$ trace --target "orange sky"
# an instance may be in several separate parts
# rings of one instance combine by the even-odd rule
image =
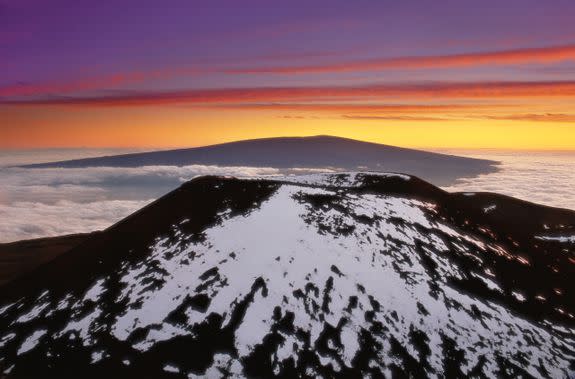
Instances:
[[[448,106],[410,106],[300,105],[268,105],[240,108],[204,108],[160,105],[145,107],[97,107],[84,105],[56,107],[38,106],[10,107],[0,110],[0,117],[12,126],[2,126],[0,147],[7,148],[75,147],[139,147],[160,148],[203,145],[242,139],[277,136],[329,134],[400,146],[423,148],[483,148],[575,150],[575,124],[561,113],[543,111],[536,114],[525,113],[513,105],[500,104],[495,107],[470,107],[461,104]]]
[[[0,103],[0,148],[79,147],[132,147],[161,148],[195,146],[250,138],[328,134],[400,146],[420,148],[485,148],[563,150],[575,150],[575,114],[572,109],[575,92],[575,81],[427,81],[416,83],[375,83],[348,85],[247,87],[194,89],[163,91],[119,91],[104,95],[41,97],[29,95]]]
[[[397,146],[502,161],[500,172],[456,182],[448,191],[492,191],[548,205],[573,208],[575,181],[566,174],[575,161],[575,0],[405,0],[278,0],[115,0],[111,1],[65,0],[0,0],[0,163],[7,166],[165,149],[194,147],[255,138],[329,135]],[[99,211],[105,220],[117,212],[123,200],[134,204],[129,213],[162,191],[162,184],[131,189],[129,182],[142,183],[160,176],[172,187],[197,170],[162,170],[117,169],[89,170],[90,184],[78,176],[79,170],[40,172],[8,168],[0,174],[0,205],[14,202],[14,217],[1,216],[10,232],[25,233],[42,229],[57,233],[52,224],[72,224],[88,211],[86,232],[93,229]],[[117,175],[137,175],[136,182]],[[104,203],[110,199],[113,212]],[[18,217],[29,219],[18,225]]]
[[[243,1],[207,2],[200,7],[184,0],[178,7],[129,7],[130,12],[118,12],[118,2],[95,2],[89,8],[72,1],[60,7],[44,2],[15,1],[2,8],[2,29],[0,33],[0,148],[99,147],[165,148],[198,146],[243,139],[279,136],[333,135],[413,148],[487,148],[545,150],[575,150],[575,3],[567,1],[557,4],[533,0],[438,3],[426,8],[416,2],[380,2],[320,1],[283,4]]]

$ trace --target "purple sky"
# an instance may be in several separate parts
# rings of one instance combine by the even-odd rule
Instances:
[[[174,0],[166,2],[145,0],[134,1],[42,0],[2,0],[0,4],[0,64],[3,73],[0,77],[0,85],[77,80],[85,78],[156,70],[187,69],[200,66],[239,64],[244,65],[340,62],[362,58],[451,54],[524,47],[563,45],[575,41],[575,2],[530,0],[504,1],[352,1],[204,1]],[[186,86],[227,86],[228,77],[192,78],[186,76]],[[172,88],[182,82],[178,80],[149,84],[157,88]]]
[[[390,128],[393,120],[409,121],[458,120],[479,130],[489,120],[509,120],[515,125],[553,122],[555,139],[544,146],[575,149],[575,142],[567,146],[562,142],[573,133],[563,135],[557,125],[575,123],[575,116],[570,105],[575,97],[575,0],[444,0],[440,1],[312,0],[303,1],[223,0],[153,0],[0,0],[0,146],[89,145],[102,124],[111,128],[115,122],[140,132],[143,119],[150,139],[136,144],[153,144],[154,124],[181,125],[179,130],[190,137],[183,144],[290,133],[331,132],[325,114],[297,115],[301,119],[324,119],[323,124],[301,123],[290,129],[279,125],[286,114],[252,113],[253,126],[231,134],[219,112],[183,112],[181,105],[199,107],[207,97],[212,108],[247,102],[253,107],[253,102],[343,103],[348,111],[353,104],[381,104],[426,105],[477,104],[476,110],[446,110],[440,116],[414,113],[355,114],[357,120],[386,120]],[[348,133],[344,123],[339,122],[340,134],[380,140],[374,122],[364,134]],[[216,125],[220,129],[209,137],[196,139],[199,129]],[[101,140],[97,144],[117,146],[118,133]],[[75,136],[74,125],[84,126],[85,134]],[[355,119],[330,111],[339,121]],[[58,134],[68,136],[65,142],[47,137]],[[271,87],[275,89],[253,97],[253,93]],[[515,137],[509,135],[503,146],[512,145]],[[460,142],[478,133],[474,131],[460,137]],[[502,103],[516,107],[499,112]],[[527,129],[516,128],[514,133],[525,134]],[[407,134],[396,140],[411,142]],[[161,111],[151,105],[169,105]],[[486,104],[492,105],[490,112],[480,107]],[[138,110],[118,111],[137,105]],[[401,129],[389,130],[398,137]],[[35,144],[29,144],[29,135],[35,138]],[[162,144],[179,143],[176,138]],[[144,113],[154,111],[153,119]],[[500,134],[492,127],[491,135]]]

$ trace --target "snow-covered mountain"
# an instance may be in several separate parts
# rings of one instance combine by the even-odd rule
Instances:
[[[569,377],[575,375],[575,212],[540,206],[500,195],[477,193],[449,194],[412,176],[355,173],[273,179],[197,178],[32,273],[0,288],[0,366],[7,377],[235,378],[246,377],[260,378],[499,377]]]

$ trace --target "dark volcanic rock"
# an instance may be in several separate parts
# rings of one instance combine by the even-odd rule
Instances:
[[[450,194],[414,177],[392,174],[338,174],[267,180],[203,177],[192,181],[37,270],[0,288],[0,366],[11,377],[125,377],[129,378],[226,377],[282,378],[429,377],[568,377],[574,375],[575,353],[574,287],[575,261],[575,212],[540,206],[499,195],[478,193]]]
[[[91,237],[98,234],[98,231],[93,233],[77,234],[53,237],[42,238],[6,243],[0,243],[0,285],[1,285],[51,260],[77,246]]]

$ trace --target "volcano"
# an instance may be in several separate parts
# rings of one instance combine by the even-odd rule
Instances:
[[[322,169],[375,171],[382,172],[403,172],[420,177],[439,185],[447,185],[462,177],[472,177],[497,171],[495,161],[441,154],[374,143],[332,136],[313,136],[311,137],[284,137],[247,140],[194,148],[138,153],[35,164],[23,166],[29,168],[46,168],[117,167],[162,166],[207,165],[230,166],[269,167],[281,169]]]
[[[527,377],[559,378],[575,376],[575,212],[538,205],[491,193],[448,193],[413,176],[394,174],[345,173],[268,179],[248,179],[200,176],[104,231],[93,235],[57,258],[0,287],[0,367],[7,378],[242,378]]]

